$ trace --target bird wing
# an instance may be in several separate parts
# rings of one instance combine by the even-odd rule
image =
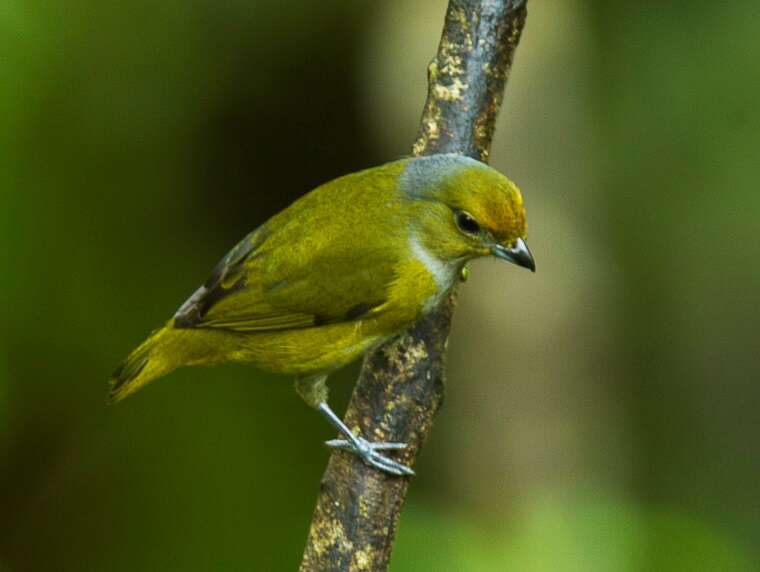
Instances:
[[[356,320],[378,312],[387,298],[387,292],[394,280],[395,263],[387,248],[382,249],[372,245],[373,241],[357,241],[356,245],[333,240],[328,237],[305,240],[287,240],[296,236],[289,232],[270,233],[265,225],[247,236],[220,261],[209,280],[182,305],[175,316],[175,327],[213,328],[241,332],[266,332],[319,326],[336,322]]]

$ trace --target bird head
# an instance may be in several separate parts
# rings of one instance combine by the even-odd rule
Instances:
[[[401,175],[399,189],[413,201],[415,213],[413,231],[426,250],[441,260],[460,263],[473,258],[492,255],[535,272],[535,263],[526,242],[526,221],[521,193],[514,183],[502,174],[481,162],[460,155],[444,154],[409,159]]]

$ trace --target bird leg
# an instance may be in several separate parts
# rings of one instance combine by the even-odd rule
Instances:
[[[325,401],[319,404],[318,409],[328,420],[345,438],[326,441],[327,446],[352,452],[357,455],[368,465],[394,475],[414,475],[414,470],[377,452],[385,450],[400,450],[406,447],[406,443],[394,443],[382,442],[372,443],[354,434],[331,409]]]
[[[360,436],[355,435],[332,410],[327,403],[327,397],[326,376],[296,379],[296,390],[307,402],[316,408],[346,439],[333,439],[326,442],[326,446],[351,452],[357,455],[368,465],[390,474],[399,476],[408,475],[414,475],[414,470],[379,453],[382,451],[402,450],[408,446],[404,443],[370,442]]]

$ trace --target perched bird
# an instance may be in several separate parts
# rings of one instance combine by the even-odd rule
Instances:
[[[435,307],[449,293],[468,260],[489,254],[535,271],[535,263],[525,242],[526,222],[521,193],[509,179],[483,163],[460,155],[446,154],[404,159],[338,178],[311,191],[250,233],[217,264],[210,278],[183,303],[172,318],[129,355],[112,376],[110,398],[115,402],[180,366],[242,361],[271,372],[296,376],[296,389],[307,403],[321,412],[345,438],[327,442],[331,446],[351,450],[371,466],[396,475],[413,474],[411,469],[380,453],[405,447],[403,443],[372,443],[352,433],[328,405],[327,375],[400,332]]]

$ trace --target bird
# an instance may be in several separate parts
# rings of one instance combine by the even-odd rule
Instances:
[[[343,438],[327,441],[328,446],[355,452],[367,465],[393,475],[414,475],[414,470],[383,453],[405,448],[405,443],[372,442],[352,432],[328,405],[327,375],[400,333],[435,308],[448,295],[465,270],[469,260],[490,255],[535,272],[535,263],[526,241],[526,217],[521,192],[509,178],[484,163],[456,153],[404,158],[340,177],[311,190],[244,237],[214,268],[209,278],[179,308],[173,316],[127,356],[112,374],[109,402],[119,401],[151,382],[180,367],[234,362],[251,364],[261,370],[295,377],[295,391],[335,427]]]

